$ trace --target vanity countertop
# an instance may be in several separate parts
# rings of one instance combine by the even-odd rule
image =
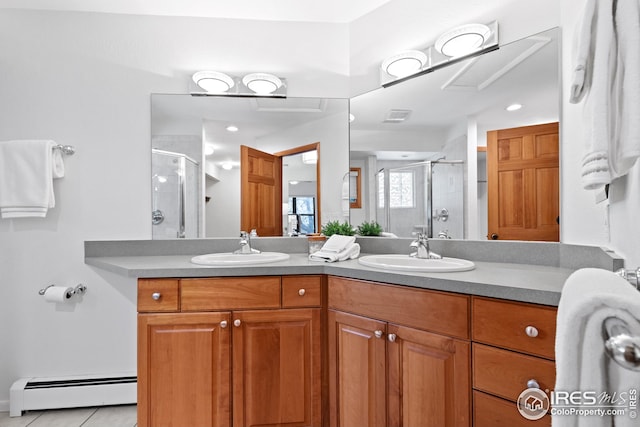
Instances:
[[[432,250],[445,256],[472,260],[477,267],[470,271],[438,273],[391,271],[361,265],[357,260],[329,263],[310,261],[307,255],[307,239],[301,238],[260,237],[252,239],[252,246],[263,251],[288,252],[290,256],[289,260],[252,266],[218,267],[198,265],[189,262],[194,255],[232,251],[238,248],[238,240],[229,238],[205,239],[98,241],[85,241],[85,263],[129,278],[149,278],[172,277],[178,278],[318,274],[324,274],[413,287],[557,306],[564,283],[571,273],[580,268],[595,267],[614,271],[623,266],[623,259],[607,249],[597,247],[545,242],[431,240]],[[411,239],[358,238],[362,255],[373,254],[407,253]]]
[[[310,261],[305,253],[293,253],[288,260],[275,263],[252,266],[216,267],[197,265],[190,262],[191,256],[175,255],[87,257],[84,262],[90,265],[129,277],[141,278],[174,277],[214,277],[313,274],[324,274],[436,290],[557,306],[563,284],[575,269],[524,264],[474,261],[477,267],[472,271],[444,273],[428,273],[389,271],[363,266],[357,260],[329,263]]]

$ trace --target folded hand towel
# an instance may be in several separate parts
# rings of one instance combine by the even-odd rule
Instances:
[[[354,244],[356,239],[355,236],[351,236],[339,235],[335,234],[331,235],[321,249],[322,251],[334,253],[342,251],[351,245]]]
[[[332,262],[340,261],[344,261],[350,259],[354,259],[358,257],[360,253],[360,245],[357,243],[353,243],[346,248],[340,252],[328,252],[321,250],[309,255],[309,259],[313,261]]]
[[[64,177],[64,166],[60,150],[55,150],[56,142],[48,140],[19,140],[15,141],[0,141],[0,213],[3,218],[36,217],[45,217],[48,209],[55,206],[55,200],[52,179]]]
[[[640,293],[631,286],[627,281],[611,272],[600,269],[589,268],[576,271],[567,280],[562,291],[557,317],[556,350],[556,380],[555,391],[571,392],[575,391],[606,392],[610,395],[627,396],[630,388],[640,389],[640,373],[624,369],[610,359],[604,352],[603,323],[606,318],[614,316],[622,320],[628,325],[630,333],[636,335],[640,334]],[[553,415],[553,427],[600,426],[630,426],[637,422],[626,414],[613,416]],[[587,405],[583,409],[590,409]]]

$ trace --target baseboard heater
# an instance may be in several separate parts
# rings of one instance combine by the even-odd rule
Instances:
[[[60,378],[22,378],[13,383],[10,389],[10,417],[22,416],[23,411],[65,408],[115,405],[137,403],[137,376],[102,377],[82,376]]]

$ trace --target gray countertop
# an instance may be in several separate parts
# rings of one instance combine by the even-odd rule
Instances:
[[[446,273],[428,273],[389,271],[363,266],[356,260],[333,263],[325,263],[309,261],[307,255],[302,253],[292,253],[289,260],[274,263],[254,266],[216,267],[196,265],[190,262],[191,255],[114,256],[94,257],[86,257],[84,263],[128,277],[144,278],[157,277],[214,277],[303,274],[324,274],[420,288],[499,298],[511,300],[557,306],[563,284],[567,278],[575,269],[540,265],[475,261],[476,268],[470,271]]]

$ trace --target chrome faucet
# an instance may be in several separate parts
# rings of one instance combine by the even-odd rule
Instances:
[[[235,251],[234,250],[234,254],[245,254],[260,253],[260,251],[256,249],[251,248],[251,239],[250,234],[245,231],[240,231],[240,239],[239,243],[241,248]]]
[[[417,239],[410,244],[410,248],[416,248],[416,251],[411,253],[410,256],[422,259],[441,259],[442,256],[433,252],[429,248],[429,240],[427,234],[423,232],[417,232]]]

